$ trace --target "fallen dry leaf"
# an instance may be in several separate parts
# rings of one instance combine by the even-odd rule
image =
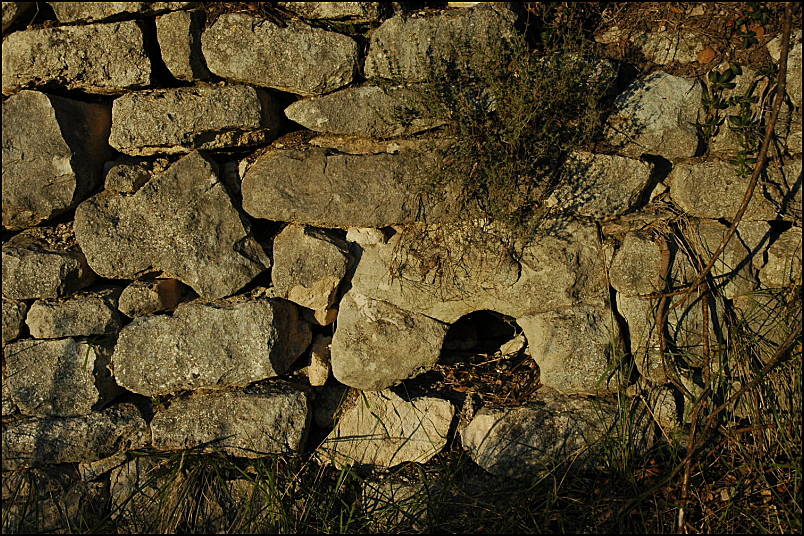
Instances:
[[[711,47],[707,47],[699,52],[697,55],[697,61],[701,64],[707,64],[711,62],[715,58],[716,54],[715,50]]]

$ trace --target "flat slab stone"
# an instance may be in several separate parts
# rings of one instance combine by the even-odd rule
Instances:
[[[445,124],[445,120],[436,116],[437,112],[427,102],[424,96],[412,89],[403,87],[387,88],[366,86],[340,90],[325,96],[307,98],[295,102],[285,109],[285,115],[291,120],[314,131],[342,135],[375,138],[388,138],[415,134]]]
[[[75,224],[76,236],[94,270],[105,277],[123,279],[138,279],[141,275],[159,271],[165,272],[187,284],[203,297],[216,298],[233,294],[270,265],[270,260],[253,237],[247,223],[237,210],[210,162],[196,152],[181,158],[163,173],[153,178],[133,195],[124,196],[113,192],[103,192],[83,202],[76,210]]]
[[[680,208],[692,216],[714,219],[722,218],[733,220],[748,187],[749,177],[740,177],[733,166],[727,162],[718,160],[702,162],[689,162],[675,166],[666,180],[670,187],[670,195]],[[777,211],[773,204],[764,197],[759,187],[753,196],[742,221],[775,219]]]
[[[195,149],[218,149],[268,143],[275,137],[279,122],[277,105],[266,92],[247,86],[233,85],[229,86],[203,86],[145,91],[128,93],[114,101],[112,111],[112,125],[109,143],[119,151],[132,155],[149,155],[163,153],[187,153]]]
[[[86,103],[33,91],[22,91],[3,101],[2,142],[2,221],[5,228],[16,229],[32,227],[72,208],[97,190],[100,185],[103,162],[110,157],[111,151],[107,143],[111,121],[110,109],[106,105]]]
[[[122,404],[115,407],[80,417],[36,419],[16,422],[4,427],[2,437],[3,455],[2,459],[3,471],[59,463],[92,462],[131,449],[143,448],[150,440],[149,427],[132,404]]]
[[[345,35],[312,27],[297,21],[290,21],[284,29],[265,19],[257,19],[246,14],[231,13],[222,15],[202,35],[202,50],[210,71],[221,77],[263,87],[269,87],[304,95],[324,94],[349,84],[353,80],[357,65],[357,42]]]
[[[274,241],[273,254],[272,283],[279,297],[283,297],[300,305],[318,311],[325,311],[335,304],[338,289],[351,263],[351,258],[346,243],[298,225],[289,225],[278,234]]]
[[[352,23],[377,21],[380,17],[382,2],[276,2],[282,7],[295,13],[301,17],[308,19],[347,20]]]
[[[20,336],[24,326],[28,305],[24,302],[2,298],[2,344],[4,345]]]
[[[17,300],[62,297],[81,289],[92,283],[96,276],[89,267],[84,256],[76,242],[71,223],[50,227],[40,227],[30,229],[17,234],[2,246],[2,291],[4,297]]]
[[[366,155],[330,154],[324,149],[310,148],[304,150],[288,149],[270,150],[259,156],[243,174],[242,189],[244,210],[254,217],[324,227],[381,227],[415,221],[417,205],[407,185],[428,168],[434,157],[431,151],[407,150],[394,154],[370,154]]]
[[[366,77],[370,79],[387,79],[405,81],[428,81],[436,74],[444,75],[449,68],[456,68],[463,72],[475,70],[480,72],[491,66],[499,67],[504,60],[511,42],[518,37],[514,28],[515,15],[505,7],[480,6],[472,9],[448,11],[414,17],[397,15],[387,20],[372,33],[365,68]]]
[[[296,307],[288,302],[277,300],[240,301],[230,300],[210,303],[192,302],[180,304],[172,316],[149,316],[137,318],[125,327],[120,333],[112,360],[118,384],[134,392],[150,396],[170,393],[183,389],[210,388],[224,388],[232,386],[244,386],[252,382],[283,374],[311,342],[310,327],[300,319]]]
[[[12,33],[4,39],[2,50],[2,93],[8,95],[23,89],[55,84],[62,87],[100,94],[119,94],[126,90],[144,87],[150,83],[151,65],[146,53],[142,31],[134,20],[121,22],[80,26],[67,26],[29,30]]]
[[[151,424],[154,448],[176,450],[197,447],[205,443],[208,450],[221,451],[233,456],[253,458],[273,454],[297,453],[302,448],[309,420],[308,397],[306,392],[294,386],[276,384],[262,392],[226,392],[195,394],[190,397],[172,401],[169,408],[157,411]]]
[[[40,339],[48,339],[68,337],[110,334],[119,331],[122,323],[117,308],[117,302],[122,288],[111,287],[102,289],[79,292],[66,298],[56,299],[38,300],[31,305],[26,322],[32,337]]]
[[[474,461],[488,472],[499,476],[521,478],[526,476],[545,474],[564,463],[583,464],[593,459],[595,453],[606,452],[602,445],[615,421],[616,413],[609,402],[557,395],[546,395],[541,402],[513,408],[481,409],[470,423],[460,432],[462,444]]]
[[[131,16],[167,10],[175,10],[188,8],[196,2],[60,2],[48,2],[53,9],[59,21],[63,23],[99,21],[113,17],[120,17]]]
[[[642,80],[635,81],[615,100],[615,112],[609,119],[604,136],[609,143],[625,156],[638,157],[644,154],[659,155],[672,161],[693,156],[698,149],[698,138],[695,125],[700,107],[702,90],[700,84],[696,81],[658,72]]]
[[[343,384],[360,389],[377,390],[385,388],[430,369],[437,362],[448,326],[431,318],[404,310],[385,302],[369,298],[355,291],[350,291],[341,300],[337,325],[331,346],[331,364],[334,377]]]
[[[3,351],[8,374],[8,386],[12,399],[22,413],[29,415],[69,417],[88,414],[98,404],[108,401],[117,393],[108,366],[111,353],[111,344],[102,345],[71,338],[49,341],[27,339],[8,344]]]
[[[362,393],[355,397],[352,406],[343,413],[333,430],[319,449],[319,457],[339,467],[358,465],[389,467],[405,462],[425,463],[444,448],[454,411],[449,401],[430,397],[422,397],[407,401],[390,391]]]

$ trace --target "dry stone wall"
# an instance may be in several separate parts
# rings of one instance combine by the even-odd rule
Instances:
[[[727,142],[701,159],[701,82],[659,70],[622,88],[605,128],[608,153],[574,152],[563,174],[583,191],[556,189],[547,204],[574,215],[561,232],[538,235],[517,255],[493,240],[480,244],[453,230],[446,246],[464,261],[453,278],[439,280],[415,250],[399,272],[395,259],[421,215],[409,196],[415,179],[436,170],[445,122],[419,90],[439,61],[473,65],[476,55],[456,56],[448,36],[465,34],[478,55],[502,54],[502,44],[516,38],[516,11],[503,4],[401,13],[380,2],[279,2],[293,17],[281,24],[245,10],[214,15],[195,2],[51,2],[53,21],[43,27],[25,28],[33,13],[26,2],[3,2],[2,218],[3,469],[115,459],[132,449],[213,449],[244,457],[313,450],[307,437],[328,435],[316,452],[326,462],[387,467],[407,461],[424,462],[443,449],[458,426],[463,446],[482,468],[503,475],[542,470],[556,460],[572,458],[606,435],[617,417],[606,396],[635,387],[665,393],[652,413],[664,428],[682,427],[685,411],[661,362],[660,344],[697,353],[707,332],[716,340],[725,314],[749,313],[756,291],[801,284],[801,33],[794,39],[789,67],[790,129],[779,141],[788,153],[785,165],[772,167],[712,275],[724,297],[704,319],[698,309],[669,307],[667,332],[660,337],[655,324],[655,302],[646,296],[693,282],[699,265],[687,258],[685,248],[711,255],[723,237],[748,185],[730,166]],[[526,354],[540,369],[543,396],[522,407],[469,410],[436,393],[406,396],[398,385],[433,369],[451,345],[471,347],[472,332],[450,341],[451,328],[480,310],[515,321],[517,337],[496,352]],[[702,45],[692,38],[675,48],[660,34],[646,34],[637,40],[655,64],[692,63]],[[695,244],[666,244],[656,229],[682,227]],[[637,368],[632,375],[617,374],[624,354]],[[687,389],[696,389],[696,363],[688,363]],[[768,51],[778,61],[778,42],[772,41]],[[413,121],[399,117],[400,107],[413,114]]]

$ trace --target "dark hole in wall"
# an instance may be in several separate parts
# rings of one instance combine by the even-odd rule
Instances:
[[[492,311],[482,310],[467,314],[451,325],[445,337],[442,349],[442,362],[444,358],[444,353],[450,352],[483,353],[492,353],[498,350],[502,345],[515,337],[520,330],[512,318]]]

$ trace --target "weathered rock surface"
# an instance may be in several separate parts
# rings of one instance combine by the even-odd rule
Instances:
[[[118,298],[122,289],[117,286],[80,292],[66,298],[38,300],[31,305],[26,320],[31,336],[38,339],[46,339],[81,336],[109,334],[117,332],[122,325],[117,309]]]
[[[176,450],[196,447],[206,443],[209,449],[219,450],[234,456],[245,457],[259,457],[268,454],[298,453],[302,446],[309,418],[307,394],[302,390],[290,385],[276,385],[264,392],[223,392],[194,395],[188,398],[174,400],[168,409],[157,411],[151,425],[154,447],[167,450]]]
[[[107,169],[104,181],[104,189],[115,192],[128,194],[134,193],[154,176],[164,171],[169,167],[170,163],[167,158],[157,158],[150,161],[145,161],[125,158],[125,159],[108,162],[103,166]]]
[[[150,83],[151,65],[145,52],[143,32],[133,20],[117,23],[54,27],[14,32],[4,39],[2,50],[2,92],[7,95],[23,89],[55,84],[70,89],[79,89],[90,93],[109,94],[119,94],[126,90],[144,87]]]
[[[112,348],[108,343],[104,346],[72,338],[58,340],[48,341],[26,339],[9,344],[5,347],[4,354],[8,375],[8,386],[12,398],[23,414],[39,416],[56,416],[65,417],[89,414],[94,406],[109,401],[117,392],[108,366]]]
[[[201,50],[201,34],[203,26],[203,15],[200,11],[176,11],[156,18],[157,35],[163,60],[173,76],[180,80],[190,81],[207,79],[212,75],[207,68]]]
[[[5,33],[11,26],[25,17],[30,17],[35,7],[35,2],[8,2],[2,2],[2,32]]]
[[[350,83],[353,79],[357,64],[357,43],[348,36],[312,27],[297,21],[291,21],[284,29],[267,20],[259,19],[243,14],[223,14],[202,35],[202,48],[209,70],[220,77],[260,86],[269,87],[304,95],[311,95],[327,93]]]
[[[3,346],[7,343],[19,337],[24,327],[27,308],[26,303],[14,300],[9,300],[2,298],[2,342]]]
[[[53,9],[59,21],[63,23],[99,21],[113,17],[130,16],[158,11],[186,9],[196,2],[60,2],[48,2]]]
[[[40,298],[53,298],[67,295],[89,285],[95,280],[95,275],[89,267],[83,254],[76,244],[72,229],[72,225],[68,223],[48,228],[33,228],[18,234],[2,246],[2,291],[4,297],[17,300]]]
[[[414,221],[417,207],[405,181],[412,181],[432,163],[433,155],[417,151],[402,151],[398,154],[345,155],[341,154],[329,154],[323,149],[311,148],[306,150],[272,150],[258,157],[243,175],[242,189],[244,210],[254,217],[327,227],[380,227]]]
[[[331,363],[334,377],[342,383],[359,389],[372,390],[383,389],[429,369],[437,362],[447,328],[445,324],[419,314],[406,311],[388,303],[367,297],[355,291],[351,291],[342,298],[338,318],[338,323],[331,346]]]
[[[608,378],[615,373],[610,370],[609,359],[617,339],[615,321],[609,311],[602,307],[578,306],[561,311],[549,312],[518,318],[517,322],[523,329],[528,342],[529,353],[540,367],[540,383],[564,393],[595,393],[618,385],[610,385],[617,380]]]
[[[340,467],[351,465],[367,465],[389,467],[408,461],[424,463],[442,450],[446,442],[448,432],[454,411],[449,401],[428,397],[420,397],[408,402],[390,391],[366,392],[355,398],[354,405],[345,411],[332,432],[320,448],[322,458]]]
[[[625,156],[638,157],[644,154],[659,155],[670,160],[691,157],[697,152],[698,140],[695,126],[698,111],[700,107],[702,89],[698,82],[660,72],[632,83],[626,91],[617,98],[615,113],[610,117],[606,132],[607,141]]]
[[[274,240],[273,255],[272,282],[278,297],[282,297],[308,308],[324,312],[335,304],[338,288],[348,269],[351,261],[347,245],[322,233],[297,225],[289,225],[278,234]]]
[[[786,91],[793,103],[799,108],[802,103],[802,45],[801,41],[802,35],[801,29],[792,33],[790,39],[786,80]],[[781,44],[782,38],[779,36],[768,43],[767,47],[770,54],[774,61],[779,63],[781,55]]]
[[[51,418],[21,421],[4,427],[2,436],[3,454],[2,462],[3,470],[8,470],[48,464],[96,461],[122,451],[144,447],[150,440],[148,427],[136,408],[129,404],[123,404],[103,411],[79,417],[67,418]]]
[[[691,215],[703,218],[732,220],[737,212],[748,186],[749,176],[739,176],[731,164],[722,161],[714,160],[713,161],[681,163],[675,166],[666,180],[670,184],[671,197],[684,211]],[[761,220],[773,220],[776,216],[776,208],[766,199],[765,199],[759,187],[753,196],[742,221]]]
[[[163,173],[152,179],[133,195],[125,196],[105,191],[82,203],[76,210],[75,228],[77,238],[94,270],[105,277],[135,279],[141,275],[157,271],[163,271],[187,284],[203,297],[216,298],[233,294],[270,265],[269,259],[251,234],[248,225],[234,207],[228,194],[219,180],[211,163],[195,151],[179,160]]]
[[[111,154],[107,143],[111,118],[109,106],[87,103],[31,91],[23,91],[3,101],[2,144],[2,222],[4,227],[14,229],[34,226],[68,210],[93,193],[100,184],[103,163]]]
[[[802,212],[804,208],[802,201],[802,178],[801,139],[799,135],[798,146],[798,157],[789,159],[781,166],[777,167],[777,162],[771,162],[768,166],[768,175],[767,180],[763,180],[764,191],[777,209],[782,219],[792,222],[800,227],[802,220]],[[790,147],[790,138],[788,138],[788,147]]]
[[[637,233],[628,233],[624,238],[612,261],[609,274],[611,285],[620,293],[626,296],[633,296],[644,295],[658,292],[664,289],[664,282],[660,281],[662,264],[662,259],[660,249],[654,241]]]
[[[582,464],[592,461],[615,422],[616,413],[608,401],[586,399],[550,394],[546,394],[541,402],[516,408],[482,409],[461,433],[461,439],[471,458],[486,471],[499,476],[514,477],[546,473],[563,463]]]
[[[614,27],[594,39],[599,42],[605,44],[617,43],[623,40],[629,41],[642,52],[646,59],[660,65],[665,65],[673,62],[690,63],[697,61],[698,54],[707,47],[708,41],[698,33],[689,31],[675,32],[671,31],[657,32],[637,32],[629,30],[622,30]]]
[[[514,28],[515,15],[505,7],[480,6],[476,9],[448,11],[432,15],[413,17],[395,16],[387,20],[372,33],[365,68],[366,77],[407,81],[429,81],[435,75],[444,75],[449,68],[456,68],[464,72],[480,72],[488,68],[499,67],[504,61],[508,48],[517,35]]]
[[[180,305],[172,316],[149,316],[137,318],[121,331],[113,358],[115,377],[120,385],[134,392],[147,395],[167,394],[181,389],[214,388],[241,386],[284,373],[309,344],[311,337],[309,326],[301,321],[296,306],[280,300],[241,301],[230,300],[210,303],[191,302]]]
[[[767,250],[767,260],[759,271],[759,276],[763,286],[767,288],[777,288],[788,287],[794,284],[801,284],[802,278],[802,229],[798,227],[793,227],[779,236],[777,240],[773,242]]]
[[[636,204],[645,191],[651,175],[652,165],[638,160],[612,155],[600,155],[584,152],[576,152],[571,155],[565,165],[563,178],[547,202],[548,205],[585,216],[600,218],[620,215]]]
[[[278,124],[278,110],[275,102],[263,91],[243,85],[203,86],[155,90],[129,93],[115,100],[112,109],[112,125],[109,143],[119,151],[133,155],[148,155],[162,153],[186,153],[196,149],[217,149],[267,143],[275,137]]]
[[[316,387],[320,387],[325,385],[330,375],[331,367],[331,353],[330,348],[332,340],[332,336],[317,335],[312,344],[311,349],[311,362],[307,369],[307,375],[311,386]]]
[[[407,87],[384,88],[371,86],[365,86],[340,90],[325,96],[303,99],[295,102],[285,109],[285,115],[291,120],[314,131],[351,136],[362,136],[372,138],[387,138],[415,134],[441,125],[446,122],[437,116],[437,112],[428,103],[423,95]]]
[[[308,19],[318,19],[347,20],[351,22],[372,22],[378,20],[381,15],[382,2],[277,2],[278,5],[295,13],[301,17]]]
[[[387,243],[365,244],[352,281],[353,289],[369,297],[446,322],[452,323],[472,311],[489,310],[515,318],[571,306],[583,302],[598,304],[604,300],[605,274],[595,229],[585,225],[568,224],[554,233],[542,233],[515,259],[508,245],[491,232],[479,239],[464,235],[460,229],[447,230],[439,248],[424,251],[416,246],[416,233],[398,232]],[[438,273],[438,265],[452,267],[445,273]]]
[[[362,492],[361,503],[364,513],[370,521],[370,530],[385,533],[389,533],[401,526],[412,524],[414,529],[419,528],[424,529],[428,514],[428,505],[429,491],[423,481],[410,480],[398,475],[372,475],[362,481]]]
[[[157,279],[153,280],[134,281],[125,288],[120,295],[118,302],[118,310],[127,316],[132,318],[160,312],[174,310],[186,292],[186,287],[176,279]]]

